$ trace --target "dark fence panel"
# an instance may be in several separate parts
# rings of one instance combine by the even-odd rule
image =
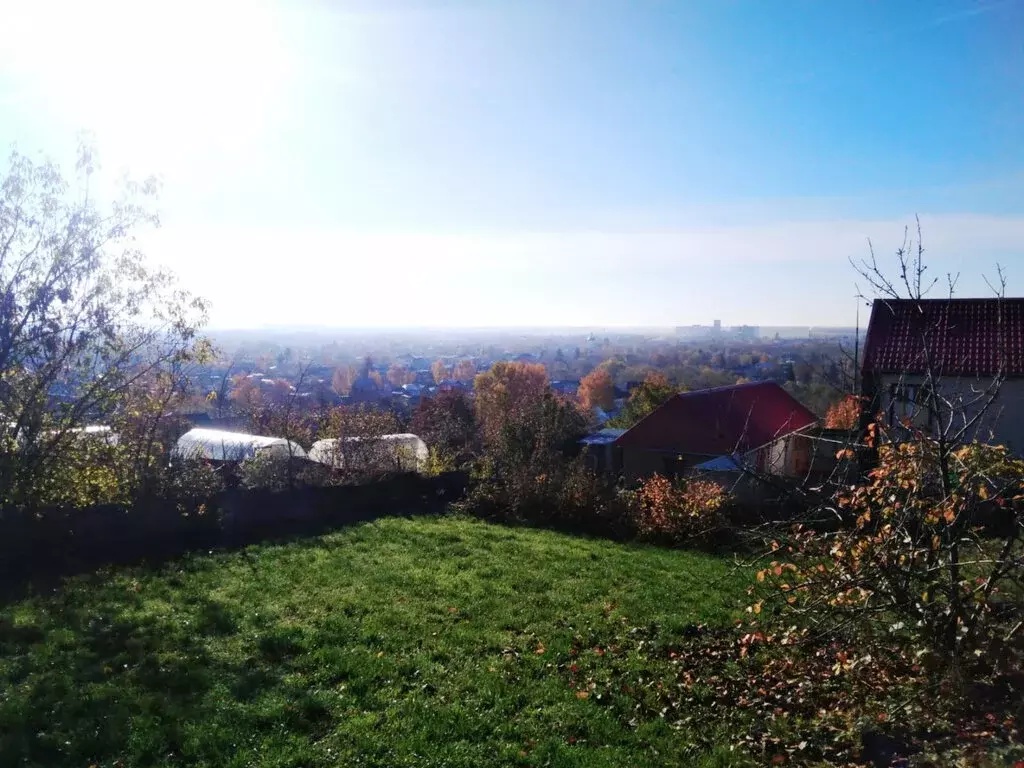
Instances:
[[[465,473],[449,473],[429,478],[413,474],[398,475],[364,485],[306,488],[278,492],[232,489],[198,503],[155,498],[129,507],[106,505],[74,510],[52,509],[33,516],[5,514],[0,519],[0,585],[9,586],[36,579],[55,578],[105,565],[164,560],[190,551],[239,547],[265,540],[321,533],[350,524],[390,516],[436,514],[464,495],[469,479]]]

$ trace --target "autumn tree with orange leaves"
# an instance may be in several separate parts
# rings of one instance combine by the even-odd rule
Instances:
[[[481,426],[485,441],[494,441],[502,427],[518,416],[531,403],[540,400],[549,390],[548,376],[542,364],[502,361],[497,363],[489,370],[475,377],[475,404],[478,421]]]
[[[835,429],[848,430],[856,428],[861,414],[860,399],[854,396],[849,396],[830,406],[824,418],[824,426],[829,429]]]
[[[259,381],[239,373],[233,380],[229,398],[234,407],[239,410],[248,412],[262,405],[263,397]]]
[[[555,395],[549,386],[545,368],[541,365],[518,362],[499,362],[488,371],[477,376],[475,382],[475,406],[483,440],[483,449],[478,472],[481,478],[471,496],[470,503],[492,512],[509,515],[516,519],[580,519],[593,516],[598,500],[596,494],[601,484],[578,457],[574,458],[580,437],[586,432],[586,420],[575,403]]]
[[[578,396],[583,409],[589,412],[598,407],[606,411],[611,410],[614,405],[614,384],[611,376],[606,368],[598,368],[581,379],[578,391]]]
[[[389,369],[387,375],[387,379],[394,388],[399,388],[406,384],[410,383],[414,378],[414,374],[407,368],[398,364],[392,364]]]
[[[855,628],[862,643],[896,644],[930,656],[933,663],[953,667],[986,656],[991,662],[994,645],[1013,635],[1022,606],[1019,588],[1024,571],[1024,463],[1001,446],[961,444],[947,452],[941,441],[922,434],[912,441],[894,443],[882,428],[872,424],[867,440],[878,445],[879,461],[865,483],[838,490],[833,501],[839,514],[851,523],[825,535],[807,526],[778,539],[778,554],[757,576],[784,599],[785,614],[807,618],[817,632],[837,632],[844,628]]]

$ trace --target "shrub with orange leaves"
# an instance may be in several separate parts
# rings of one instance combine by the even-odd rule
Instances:
[[[767,584],[786,614],[802,616],[819,632],[856,632],[861,643],[902,646],[930,657],[941,667],[961,669],[965,663],[1007,664],[1010,642],[1019,633],[1024,572],[1024,463],[1002,447],[975,443],[951,445],[919,433],[911,442],[889,443],[882,428],[870,430],[879,445],[877,463],[862,483],[839,488],[830,502],[831,511],[844,521],[837,531],[823,532],[799,527],[772,545],[774,559],[756,575],[759,583]]]
[[[655,474],[644,481],[635,494],[634,519],[638,533],[643,537],[668,541],[675,543],[704,539],[724,529],[728,523],[725,509],[729,498],[727,492],[718,484],[704,480],[692,480],[681,483],[675,483],[660,474]]]

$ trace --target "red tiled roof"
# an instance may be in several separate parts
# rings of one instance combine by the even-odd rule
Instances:
[[[756,382],[679,394],[674,396],[617,439],[616,445],[647,450],[714,456],[745,452],[766,445],[783,436],[811,425],[818,419],[775,382]]]
[[[930,359],[932,371],[939,376],[986,376],[1001,372],[1007,375],[1024,375],[1024,298],[934,299],[920,301],[875,299],[865,343],[864,373],[925,373]]]

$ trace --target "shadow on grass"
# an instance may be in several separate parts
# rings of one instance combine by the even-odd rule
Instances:
[[[466,478],[461,472],[435,478],[401,475],[368,485],[297,489],[293,491],[229,491],[209,501],[210,510],[204,516],[184,515],[171,503],[163,500],[131,509],[103,507],[77,511],[57,510],[37,520],[6,522],[0,528],[0,606],[33,592],[53,589],[65,577],[92,572],[105,565],[139,565],[156,567],[190,552],[235,550],[260,542],[284,542],[315,536],[352,525],[389,517],[408,517],[441,514],[465,492]]]
[[[512,514],[501,510],[487,509],[467,511],[468,515],[477,519],[515,529],[548,530],[569,536],[595,541],[613,541],[625,546],[692,551],[718,556],[750,555],[761,554],[764,550],[764,537],[749,532],[739,525],[723,528],[706,535],[675,542],[668,538],[640,537],[634,526],[620,519],[593,518],[588,520],[566,519],[553,516]]]
[[[280,749],[282,756],[292,753],[301,760],[303,750],[293,742],[325,733],[333,719],[327,704],[304,686],[288,681],[291,660],[306,650],[305,639],[299,630],[271,627],[261,635],[251,656],[235,660],[212,655],[205,642],[210,636],[225,637],[237,633],[239,622],[229,607],[199,595],[189,595],[186,607],[175,620],[145,612],[136,593],[110,585],[91,587],[89,601],[80,601],[77,593],[61,596],[60,604],[34,624],[0,614],[0,651],[7,689],[0,701],[0,765],[91,765],[123,760],[125,764],[146,765],[167,761],[227,765],[246,752]]]

